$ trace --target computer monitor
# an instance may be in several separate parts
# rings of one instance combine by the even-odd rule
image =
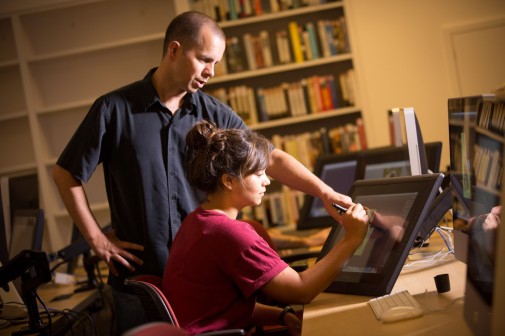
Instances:
[[[410,176],[409,154],[407,145],[399,147],[390,146],[350,153],[329,155],[323,156],[317,159],[314,168],[314,173],[335,190],[340,193],[347,195],[353,182],[362,179],[380,178],[396,176]],[[306,195],[300,212],[300,216],[296,226],[298,230],[312,229],[331,226],[334,222],[333,218],[326,212],[321,200],[310,195]],[[435,173],[439,173],[442,148],[442,142],[430,142],[425,145],[428,162],[428,167]]]
[[[331,187],[336,191],[342,194],[347,195],[354,181],[359,178],[356,177],[358,162],[360,160],[361,152],[352,152],[352,153],[328,155],[320,157],[316,160],[314,167],[314,172],[320,179]],[[323,205],[321,199],[309,195],[305,195],[303,204],[300,211],[300,215],[297,224],[297,230],[311,229],[331,226],[333,220],[328,214]]]
[[[390,293],[402,268],[424,219],[443,179],[443,173],[414,176],[361,180],[354,182],[349,195],[356,201],[375,210],[376,214],[362,243],[351,257],[344,264],[342,270],[326,290],[330,292],[372,296],[379,296]],[[318,261],[331,251],[337,242],[343,238],[345,231],[340,225],[333,225],[319,257]]]
[[[467,323],[475,334],[489,335],[494,325],[502,320],[503,311],[498,311],[495,303],[504,301],[497,295],[504,295],[503,282],[498,282],[495,277],[503,262],[503,255],[497,255],[497,250],[503,251],[505,242],[498,234],[502,230],[497,228],[501,225],[503,203],[502,194],[505,142],[505,102],[497,99],[492,95],[469,96],[471,97],[452,98],[448,100],[450,148],[453,201],[453,221],[455,229],[455,251],[457,256],[461,256],[461,251],[466,252],[467,276],[465,295],[464,316]],[[502,263],[498,264],[499,259]]]
[[[11,216],[11,224],[13,221],[12,217],[16,210],[25,209],[36,209],[40,207],[39,196],[38,178],[37,174],[25,174],[27,175],[12,176],[8,178],[9,209]]]
[[[403,108],[394,108],[390,110],[390,119],[393,124],[391,127],[392,137],[396,146],[400,146],[405,143],[407,143],[409,154],[410,175],[419,175],[429,173],[428,168],[429,168],[421,129],[415,111],[413,107],[407,107]]]
[[[12,227],[9,248],[9,260],[18,255],[21,251],[26,250],[41,251],[42,248],[43,232],[45,221],[43,209],[22,209],[15,211],[12,217],[13,224]],[[18,278],[12,282],[20,294],[22,292],[21,285],[21,279]]]
[[[363,157],[358,168],[359,170],[357,174],[361,179],[384,178],[388,177],[407,176],[411,175],[410,152],[407,145],[399,147],[386,147],[370,150],[363,153]],[[432,173],[438,173],[440,170],[440,164],[442,148],[442,142],[431,142],[424,145],[427,161],[427,166]]]
[[[25,249],[37,251],[41,251],[42,247],[42,243],[44,226],[44,213],[42,209],[23,209],[21,210],[16,210],[13,216],[13,222],[9,247],[9,259],[11,259]]]

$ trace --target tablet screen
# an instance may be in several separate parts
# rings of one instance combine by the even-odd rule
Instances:
[[[351,294],[379,296],[390,292],[394,284],[430,206],[437,193],[438,188],[443,178],[442,174],[425,175],[356,181],[353,185],[350,194],[355,203],[360,203],[369,208],[374,210],[376,214],[362,243],[343,267],[342,272],[329,287],[327,291]],[[321,252],[320,259],[326,255],[341,238],[345,230],[338,225],[333,227]]]

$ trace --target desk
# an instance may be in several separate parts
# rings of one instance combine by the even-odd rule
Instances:
[[[94,289],[81,292],[75,293],[69,298],[55,301],[50,301],[57,296],[74,292],[74,289],[78,286],[70,285],[57,285],[52,283],[48,283],[40,286],[37,290],[37,292],[45,303],[48,309],[53,310],[70,310],[79,313],[89,310],[93,311],[94,306],[98,301],[100,310],[105,302],[101,302],[102,297],[99,289]],[[68,323],[74,323],[79,320],[71,317],[71,322],[61,314],[52,317],[51,335],[62,335],[68,333],[70,328]],[[6,335],[10,335],[15,332],[28,325],[25,323],[16,323],[4,328],[0,329],[0,336]],[[41,308],[41,317],[44,323],[47,324],[46,314]],[[86,321],[83,316],[79,316],[81,320],[86,323],[86,327],[90,328],[90,321]],[[109,287],[105,285],[103,291],[108,291]],[[76,335],[82,335],[86,333],[77,332]]]
[[[466,264],[453,260],[433,267],[402,272],[394,286],[392,292],[407,290],[417,299],[426,312],[423,317],[386,324],[376,319],[374,314],[367,302],[372,297],[329,293],[321,293],[312,302],[304,307],[302,331],[302,336],[361,335],[369,334],[374,336],[381,335],[445,335],[472,336],[471,332],[463,318],[463,300],[456,300],[448,311],[429,313],[426,308],[445,307],[454,300],[464,296],[466,276]],[[441,294],[437,294],[433,276],[447,272],[450,278],[451,290]],[[432,249],[440,245],[436,238],[434,242]]]

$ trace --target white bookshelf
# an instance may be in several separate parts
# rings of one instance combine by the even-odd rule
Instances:
[[[140,0],[46,0],[42,2],[33,1],[26,5],[11,1],[4,12],[0,12],[0,100],[2,104],[0,111],[0,177],[36,172],[39,179],[40,199],[46,215],[45,249],[54,251],[67,245],[70,240],[72,222],[61,201],[51,177],[51,170],[61,152],[95,99],[106,92],[143,78],[149,69],[158,65],[162,55],[162,47],[166,26],[177,13],[189,9],[192,1]],[[231,85],[245,81],[263,81],[267,78],[293,79],[314,72],[337,72],[354,67],[354,54],[349,53],[298,63],[286,64],[214,78],[208,88]],[[258,27],[271,27],[290,19],[309,15],[331,17],[345,13],[344,2],[337,2],[222,23],[226,34]],[[348,115],[362,115],[358,103],[319,114],[269,121],[252,126],[262,132],[276,132],[311,124],[315,126],[343,123]],[[102,172],[100,167],[97,172],[85,186],[92,210],[100,223],[105,226],[110,219]]]

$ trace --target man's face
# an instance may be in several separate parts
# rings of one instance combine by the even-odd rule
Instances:
[[[192,46],[182,46],[179,52],[176,71],[178,84],[181,89],[187,92],[195,92],[200,89],[202,89],[209,79],[213,77],[215,64],[221,60],[225,49],[225,42],[221,37],[203,26],[201,34],[201,44]]]

